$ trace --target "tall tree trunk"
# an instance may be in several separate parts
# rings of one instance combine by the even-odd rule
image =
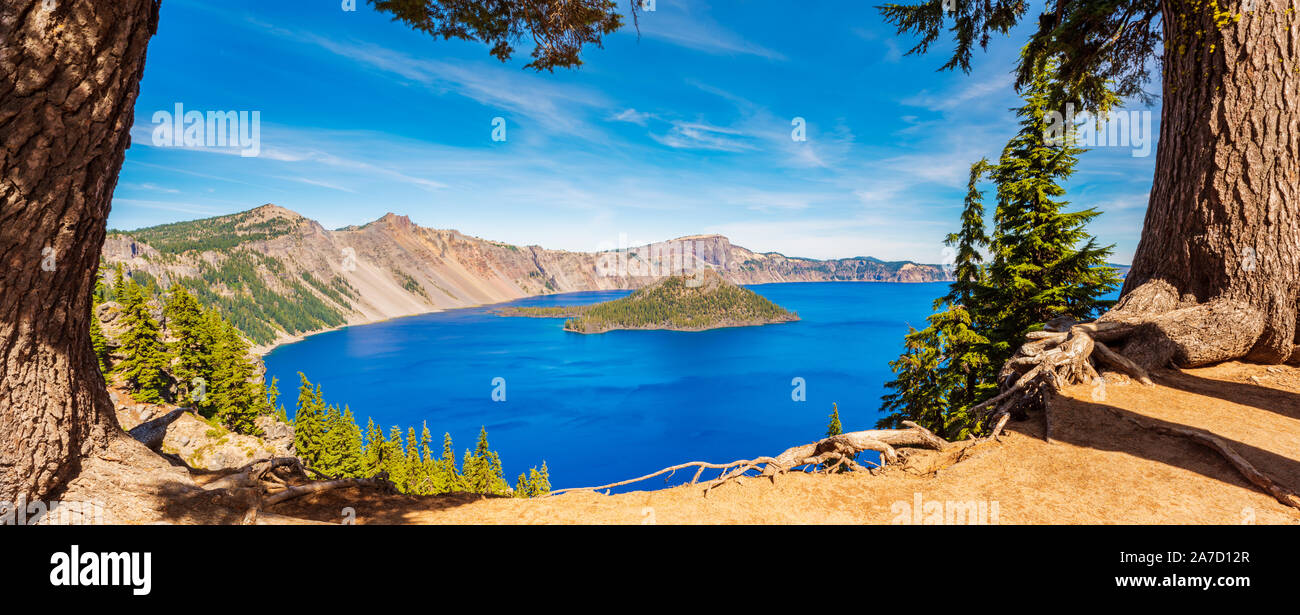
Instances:
[[[1296,321],[1300,297],[1300,81],[1300,23],[1289,0],[1254,0],[1254,10],[1242,10],[1239,21],[1216,19],[1209,5],[1179,0],[1164,2],[1163,106],[1154,182],[1141,239],[1118,306],[1105,319],[1148,322],[1146,334],[1135,336],[1124,350],[1148,365],[1168,363],[1195,365],[1240,358],[1275,364],[1298,357]]]
[[[0,277],[0,362],[0,501],[44,498],[60,489],[77,471],[82,459],[103,449],[111,438],[122,435],[89,342],[90,301],[112,196],[127,146],[147,45],[157,26],[159,0],[5,0],[0,6]]]

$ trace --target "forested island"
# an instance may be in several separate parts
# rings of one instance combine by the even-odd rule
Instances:
[[[703,270],[694,273],[666,278],[620,299],[590,305],[545,307],[515,307],[498,310],[500,315],[545,318],[567,318],[564,330],[580,333],[599,333],[621,329],[664,329],[686,331],[696,331],[726,327],[749,326],[797,321],[798,315],[775,304],[754,292],[727,281],[714,270]]]

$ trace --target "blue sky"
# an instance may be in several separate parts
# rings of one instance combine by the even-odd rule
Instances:
[[[634,244],[699,233],[721,233],[749,249],[820,258],[862,256],[940,262],[943,236],[956,227],[969,164],[983,156],[995,158],[1017,127],[1009,109],[1018,105],[1009,74],[1025,31],[993,42],[988,53],[978,53],[972,74],[936,72],[950,47],[946,42],[926,56],[903,56],[913,41],[894,34],[873,8],[858,2],[815,2],[658,0],[655,12],[642,14],[640,38],[630,27],[585,52],[582,69],[551,74],[523,70],[528,49],[505,65],[491,57],[484,45],[432,39],[361,5],[346,13],[337,0],[293,2],[167,0],[150,51],[136,111],[136,126],[114,199],[109,227],[125,229],[242,211],[270,201],[335,227],[370,221],[392,210],[420,224],[512,243],[585,251],[613,247],[623,235]],[[1116,244],[1115,262],[1129,263],[1139,235],[1155,159],[1112,147],[1086,152],[1068,186],[1072,203],[1105,211],[1092,227],[1103,242]],[[198,111],[259,111],[260,155],[242,158],[232,149],[159,147],[152,144],[153,114],[180,104]],[[798,116],[806,121],[807,141],[793,141],[791,121]],[[493,141],[493,118],[505,118],[506,141]]]

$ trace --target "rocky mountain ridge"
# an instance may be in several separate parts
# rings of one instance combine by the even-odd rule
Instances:
[[[446,309],[503,302],[534,295],[584,291],[641,288],[667,275],[703,269],[717,270],[727,281],[738,284],[829,281],[933,282],[950,279],[942,266],[880,260],[864,257],[819,261],[751,251],[719,235],[696,235],[622,250],[579,252],[512,245],[466,235],[458,231],[424,228],[393,212],[365,225],[332,230],[285,208],[270,204],[237,214],[128,231],[111,231],[104,245],[105,276],[118,264],[141,283],[165,288],[176,282],[187,285],[204,304],[215,305],[262,350],[323,330]]]

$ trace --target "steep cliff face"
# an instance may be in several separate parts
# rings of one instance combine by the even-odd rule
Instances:
[[[195,289],[201,301],[219,306],[261,348],[343,324],[357,324],[444,309],[507,301],[532,295],[595,290],[639,288],[669,275],[704,268],[717,270],[726,280],[738,284],[808,281],[940,281],[948,279],[942,266],[859,258],[820,261],[749,251],[718,235],[690,236],[620,251],[589,253],[516,246],[465,235],[457,231],[425,228],[392,213],[363,226],[331,230],[296,213],[272,204],[238,214],[111,234],[105,244],[106,277],[117,264],[139,279],[155,281],[162,288],[178,282]]]

